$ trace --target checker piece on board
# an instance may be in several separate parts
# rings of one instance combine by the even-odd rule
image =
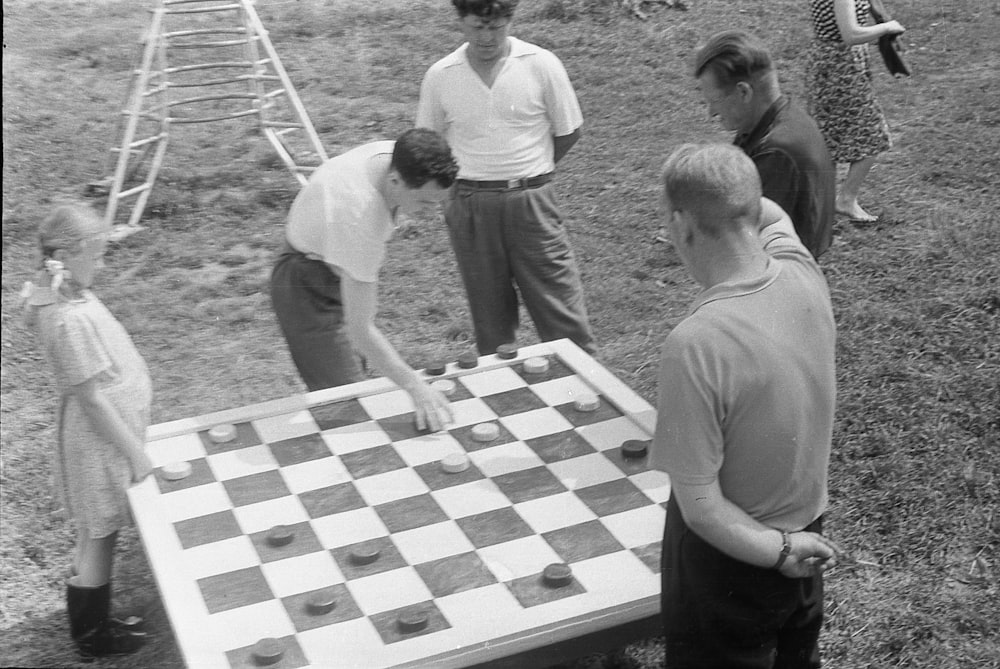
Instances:
[[[479,363],[478,355],[474,352],[464,352],[458,357],[457,362],[459,367],[465,369],[471,369],[477,367]]]
[[[294,532],[286,526],[282,525],[277,525],[268,531],[266,538],[268,544],[274,547],[282,547],[291,543],[294,538]]]
[[[357,565],[367,565],[376,561],[379,558],[381,550],[375,545],[371,544],[361,544],[350,551],[350,560]]]
[[[593,412],[600,408],[600,400],[597,394],[591,393],[583,393],[575,399],[574,407],[577,411],[584,412]]]
[[[209,439],[214,443],[226,443],[235,440],[237,433],[236,426],[229,424],[223,424],[211,428],[208,432]]]
[[[417,632],[423,629],[427,626],[429,618],[426,612],[418,609],[410,609],[400,613],[397,621],[400,631],[404,633],[412,633]]]
[[[643,458],[647,455],[649,441],[630,439],[623,443],[621,448],[623,457],[627,459],[639,459]]]
[[[190,475],[192,468],[191,463],[184,461],[179,461],[166,464],[161,469],[161,475],[165,480],[174,481],[183,479]]]
[[[545,567],[542,574],[543,582],[550,587],[555,588],[565,587],[571,583],[573,579],[572,569],[568,564],[560,563],[554,563]]]
[[[267,666],[275,664],[281,660],[284,654],[284,648],[282,643],[278,639],[270,638],[263,638],[254,645],[252,651],[253,658],[256,664],[263,666]]]
[[[547,358],[543,357],[532,357],[525,360],[523,367],[525,373],[530,374],[543,374],[549,370],[549,362]]]
[[[479,423],[473,427],[472,434],[473,439],[480,442],[487,442],[492,441],[498,438],[500,433],[499,425],[493,422]]]
[[[309,614],[315,616],[325,615],[330,612],[335,608],[337,603],[335,596],[330,591],[322,590],[311,595],[307,601],[306,605],[306,609]]]
[[[518,354],[518,349],[516,345],[510,344],[502,344],[496,349],[496,353],[499,358],[504,360],[515,359]]]
[[[463,453],[452,453],[445,456],[441,461],[441,467],[444,472],[452,474],[459,473],[467,470],[470,466],[470,459]]]
[[[430,386],[447,397],[453,395],[457,389],[457,384],[452,379],[442,379],[431,382]]]

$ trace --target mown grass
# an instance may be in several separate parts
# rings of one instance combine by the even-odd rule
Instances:
[[[997,574],[1000,419],[1000,247],[994,192],[1000,177],[1000,112],[990,97],[1000,59],[989,47],[1000,13],[992,3],[912,0],[895,9],[907,32],[914,78],[895,82],[876,67],[876,84],[897,144],[874,171],[864,200],[884,216],[877,226],[838,225],[834,246],[823,259],[839,327],[839,401],[826,528],[858,561],[829,574],[823,649],[828,667],[997,668],[1000,652]],[[25,0],[4,2],[4,127],[2,497],[0,645],[5,666],[69,666],[75,663],[62,608],[62,576],[72,550],[72,533],[51,507],[48,477],[55,398],[47,370],[19,318],[16,293],[31,272],[33,227],[55,201],[75,196],[101,173],[147,14],[139,3],[121,1]],[[558,52],[576,84],[586,118],[585,138],[560,166],[560,190],[582,265],[602,362],[653,401],[658,347],[696,291],[669,245],[658,240],[656,173],[669,148],[683,141],[729,140],[707,116],[688,79],[692,49],[714,29],[739,25],[766,35],[778,60],[785,90],[802,97],[802,55],[808,39],[807,11],[800,1],[690,1],[687,12],[648,3],[651,19],[638,22],[611,0],[524,0],[515,33]],[[296,184],[249,125],[235,124],[178,128],[144,220],[147,230],[112,249],[98,292],[128,328],[150,365],[156,389],[156,422],[283,396],[302,390],[271,314],[265,283]],[[258,0],[257,8],[329,152],[395,135],[410,125],[421,76],[428,65],[458,43],[447,2],[434,0],[388,3]],[[405,225],[392,243],[383,282],[380,324],[414,366],[470,347],[469,319],[446,237],[438,221],[422,220]],[[118,601],[146,607],[159,635],[140,655],[101,666],[175,667],[181,664],[136,535],[125,532],[118,562]],[[655,666],[661,655],[654,639],[593,661],[604,666]]]

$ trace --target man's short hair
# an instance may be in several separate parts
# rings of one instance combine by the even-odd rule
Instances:
[[[662,177],[664,191],[672,210],[686,212],[692,216],[698,228],[711,237],[718,237],[726,230],[745,225],[756,225],[760,215],[762,190],[758,171],[754,163],[741,149],[729,144],[684,144],[677,148],[664,163]]]
[[[728,30],[714,34],[697,53],[694,71],[694,77],[699,77],[706,71],[711,71],[720,87],[729,88],[741,81],[755,81],[763,74],[773,71],[773,61],[770,53],[765,44],[758,38],[744,31],[738,30]]]
[[[451,0],[461,19],[470,14],[485,19],[508,18],[512,16],[520,0]]]
[[[416,128],[405,131],[396,141],[391,162],[391,168],[396,170],[408,188],[420,188],[433,179],[441,188],[449,188],[454,182],[458,173],[458,165],[445,139],[438,133],[432,130],[423,128]]]

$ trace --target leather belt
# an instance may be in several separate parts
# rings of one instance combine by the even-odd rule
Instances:
[[[483,190],[515,190],[536,188],[552,181],[554,177],[554,173],[550,172],[545,174],[527,178],[507,180],[485,181],[478,181],[462,179],[455,180],[458,186],[463,188]]]

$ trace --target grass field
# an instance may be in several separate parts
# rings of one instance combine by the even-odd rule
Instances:
[[[822,647],[827,667],[953,669],[1000,666],[1000,465],[1000,225],[997,214],[1000,142],[994,38],[1000,23],[997,3],[954,0],[896,0],[893,12],[905,26],[913,78],[893,81],[875,61],[877,88],[897,144],[873,172],[862,203],[883,216],[875,226],[838,223],[834,245],[821,261],[831,287],[838,326],[839,399],[826,530],[858,561],[830,572]],[[4,0],[3,7],[2,529],[0,536],[0,665],[42,667],[76,665],[63,610],[63,577],[74,545],[70,527],[53,509],[48,480],[57,399],[48,371],[21,320],[16,293],[32,273],[34,227],[50,208],[101,176],[107,148],[116,142],[117,114],[149,15],[136,0]],[[658,347],[697,291],[669,246],[658,239],[657,173],[664,158],[678,142],[729,139],[707,115],[688,77],[693,48],[717,28],[745,27],[769,39],[787,93],[802,97],[802,59],[810,33],[804,0],[689,0],[686,11],[645,3],[649,18],[641,22],[612,0],[523,0],[514,34],[552,49],[562,58],[577,88],[586,119],[584,139],[560,166],[559,187],[582,266],[602,362],[648,399],[654,400]],[[154,420],[159,422],[274,398],[302,390],[271,313],[265,283],[297,185],[248,121],[177,128],[140,232],[113,248],[96,290],[130,332],[151,368],[156,393]],[[459,43],[446,0],[373,1],[258,0],[257,8],[330,154],[373,139],[392,138],[412,123],[420,79],[427,66]],[[414,367],[470,347],[470,325],[448,242],[439,220],[420,220],[404,226],[392,242],[383,280],[380,325]],[[125,532],[117,563],[117,601],[146,608],[157,635],[139,655],[96,666],[129,668],[182,666],[136,533]],[[655,638],[598,659],[594,667],[654,666],[660,656]]]

